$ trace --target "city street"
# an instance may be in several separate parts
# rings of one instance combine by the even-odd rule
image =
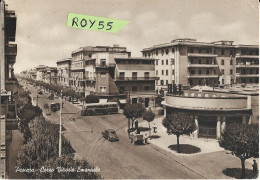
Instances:
[[[174,156],[170,155],[168,156],[166,150],[165,152],[159,151],[151,146],[143,145],[133,145],[128,138],[126,131],[127,119],[121,114],[117,114],[113,115],[89,116],[81,116],[79,115],[75,116],[75,121],[68,121],[64,126],[66,130],[64,133],[65,137],[69,140],[76,153],[76,157],[83,159],[86,159],[96,167],[100,168],[101,173],[104,178],[135,178],[133,179],[156,178],[204,178],[204,177],[183,165],[174,159]],[[108,128],[112,128],[116,130],[120,140],[117,142],[110,142],[101,137],[101,132]],[[39,95],[38,104],[42,108],[45,103],[58,102],[60,99],[51,100],[47,99],[47,95]],[[65,101],[63,112],[78,112],[80,109],[73,105]],[[59,112],[51,112],[51,116],[47,116],[49,120],[53,121],[55,123],[59,123]],[[30,85],[21,84],[27,86],[31,93],[32,98],[36,96],[37,89]],[[71,115],[63,115],[63,122],[67,120]],[[91,131],[93,127],[93,134]]]

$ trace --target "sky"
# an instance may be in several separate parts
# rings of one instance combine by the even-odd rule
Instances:
[[[16,43],[18,47],[16,61],[14,67],[15,73],[33,68],[41,64],[49,66],[56,66],[56,61],[64,58],[71,57],[71,52],[81,47],[88,46],[113,46],[115,43],[127,48],[127,50],[132,52],[132,56],[141,57],[141,50],[158,44],[168,43],[177,38],[193,38],[203,42],[211,42],[221,40],[232,40],[236,44],[246,44],[259,45],[259,6],[257,0],[18,0],[6,0],[9,10],[15,10],[17,16],[16,39]],[[85,30],[68,27],[66,26],[68,13],[82,14],[130,21],[130,23],[116,33],[110,33]]]

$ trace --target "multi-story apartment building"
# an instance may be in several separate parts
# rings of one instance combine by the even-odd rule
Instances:
[[[258,69],[259,65],[259,56],[258,45],[233,45],[233,41],[221,41],[208,43],[202,42],[197,42],[196,39],[190,39],[187,38],[183,39],[176,39],[169,43],[156,45],[152,47],[143,49],[142,53],[145,58],[150,57],[157,59],[155,62],[155,74],[160,79],[156,81],[156,89],[166,89],[168,84],[181,84],[187,86],[206,85],[211,86],[239,83],[258,83],[259,79]]]
[[[145,107],[148,107],[150,103],[151,105],[152,103],[151,98],[155,96],[155,67],[154,62],[155,60],[151,58],[133,58],[129,57],[131,58],[115,58],[116,65],[115,68],[115,73],[114,80],[116,84],[120,91],[121,92],[127,93],[130,97],[130,98],[133,104],[134,103],[138,102],[138,98],[142,98],[144,101]]]
[[[115,84],[112,79],[114,78],[115,62],[115,58],[125,57],[124,58],[130,57],[131,53],[127,51],[125,47],[119,47],[117,44],[112,47],[106,46],[101,46],[93,47],[89,46],[81,48],[72,52],[72,60],[71,73],[70,84],[75,90],[79,92],[83,95],[87,95],[95,92],[97,94],[101,95],[118,94],[119,92]]]
[[[46,68],[46,72],[45,79],[46,77],[45,81],[46,83],[57,84],[57,68],[55,67],[50,67]]]
[[[17,86],[17,81],[14,76],[13,69],[13,65],[16,61],[17,49],[17,45],[9,43],[15,41],[16,29],[16,18],[15,11],[11,10],[8,10],[7,6],[4,1],[1,1],[1,44],[1,178],[8,178],[8,172],[9,170],[8,165],[9,153],[8,148],[9,150],[9,144],[12,138],[11,130],[17,128],[16,109],[15,104],[13,100],[13,94],[16,90]]]
[[[57,84],[62,86],[65,87],[69,87],[69,81],[71,70],[71,64],[72,60],[71,58],[68,58],[64,59],[57,61]]]
[[[41,81],[43,81],[44,77],[43,74],[44,76],[43,70],[47,67],[44,65],[40,65],[35,68],[37,73],[36,74],[36,80]]]

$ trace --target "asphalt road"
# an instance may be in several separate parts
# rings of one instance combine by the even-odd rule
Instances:
[[[76,153],[75,152],[76,158],[85,159],[95,166],[100,168],[100,172],[103,177],[107,179],[115,178],[119,179],[123,178],[138,179],[154,179],[164,178],[171,179],[169,178],[178,179],[200,179],[204,178],[197,173],[186,167],[174,159],[174,156],[167,156],[167,152],[161,149],[161,150],[156,149],[151,145],[135,145],[131,144],[126,131],[127,125],[127,119],[122,114],[91,116],[81,116],[79,114],[75,116],[75,121],[68,121],[64,125],[65,128],[64,135],[70,142]],[[112,128],[116,130],[120,140],[116,142],[110,142],[101,137],[101,132],[108,128]],[[38,102],[39,106],[43,109],[44,104],[54,102],[58,102],[61,100],[57,98],[53,100],[47,99],[47,94],[39,96]],[[80,111],[79,108],[65,101],[63,112],[70,112],[75,113]],[[55,123],[59,123],[59,112],[51,112],[51,116],[46,116],[49,120]],[[25,85],[25,83],[20,83],[27,87],[31,92],[32,98],[36,96],[37,89],[30,85]],[[67,114],[62,116],[63,122],[71,116]],[[91,131],[93,128],[93,134]]]

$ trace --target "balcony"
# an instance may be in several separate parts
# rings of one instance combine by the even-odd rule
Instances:
[[[238,63],[236,64],[236,68],[259,68],[259,64],[252,64],[251,62],[248,62],[244,63]]]
[[[259,59],[259,55],[246,55],[236,54],[236,56],[234,57],[239,58],[254,58]]]
[[[202,79],[206,78],[204,79],[213,78],[218,78],[218,74],[190,74],[189,73],[188,78],[204,78]]]
[[[16,115],[16,108],[15,104],[8,104],[8,111],[6,115],[6,129],[9,130],[14,130],[18,129],[18,123]]]
[[[240,77],[241,78],[254,77],[259,77],[259,74],[244,74],[236,73],[235,76],[239,78]]]
[[[188,68],[218,68],[218,65],[216,64],[188,64]]]
[[[7,79],[5,83],[6,87],[7,92],[8,91],[12,91],[13,92],[17,91],[18,83],[19,82],[15,79],[8,79],[8,81]]]
[[[111,67],[113,68],[117,65],[113,63],[114,64],[111,63],[109,64],[96,64],[95,67],[98,68],[110,68]]]
[[[210,57],[208,58],[212,57],[213,58],[219,56],[217,54],[213,54],[199,53],[188,53],[188,57]]]
[[[6,44],[5,47],[5,55],[10,56],[16,56],[17,54],[17,44]]]
[[[16,18],[15,11],[11,10],[6,10],[5,13],[5,24],[6,22],[5,28],[5,32],[7,32],[7,36],[9,41],[15,41],[16,29]]]
[[[116,77],[115,81],[153,81],[157,79],[156,77]]]

